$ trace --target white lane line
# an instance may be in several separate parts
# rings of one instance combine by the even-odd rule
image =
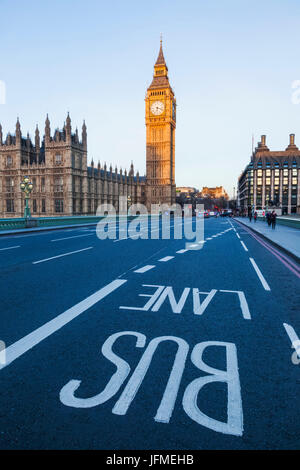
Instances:
[[[13,249],[19,248],[21,246],[13,246],[11,247],[1,248],[0,251],[3,251]]]
[[[240,239],[240,235],[236,232],[236,236]]]
[[[31,264],[37,264],[48,261],[54,259],[66,256],[88,250],[92,249],[94,247],[89,247],[82,249],[66,253],[62,254],[52,257],[41,260],[36,261]]]
[[[6,359],[4,364],[0,364],[0,369],[2,369],[8,365],[42,341],[87,310],[95,304],[128,281],[123,279],[124,280],[115,280],[113,281],[85,299],[59,315],[24,337],[11,345],[4,350]]]
[[[176,253],[181,254],[185,253],[185,252],[189,250],[186,249],[183,249],[176,251]]]
[[[174,258],[174,256],[167,256],[158,260],[161,262],[166,262]]]
[[[212,240],[212,238],[208,238],[205,240]]]
[[[155,265],[147,265],[143,267],[142,267],[137,270],[134,271],[134,273],[143,273],[149,271],[151,269],[155,268]]]
[[[291,325],[284,323],[283,324],[283,325],[291,341],[292,345],[292,346],[295,350],[299,359],[300,359],[300,350],[299,348],[300,344],[300,340],[296,333],[294,329]]]
[[[76,238],[90,236],[94,234],[83,234],[81,235],[74,236],[61,238],[51,240],[51,242],[55,242],[58,241],[71,239]]]
[[[244,242],[240,240],[241,243],[244,249],[244,250],[248,252],[248,249],[244,243]]]
[[[261,272],[253,258],[249,258],[260,280],[265,290],[269,291],[271,290],[267,282]]]

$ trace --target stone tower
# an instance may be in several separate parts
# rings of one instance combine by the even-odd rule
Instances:
[[[159,54],[156,62],[154,66],[154,74],[152,82],[146,92],[145,105],[146,137],[146,194],[148,211],[150,208],[151,204],[171,204],[175,203],[176,196],[175,175],[175,139],[176,117],[176,100],[168,79],[168,70],[163,53],[162,44],[161,39]]]

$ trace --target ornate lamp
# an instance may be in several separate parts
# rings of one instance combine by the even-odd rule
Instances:
[[[21,192],[22,191],[25,195],[25,203],[24,216],[25,220],[26,220],[31,217],[31,214],[29,204],[30,193],[31,193],[33,189],[33,185],[28,176],[25,176],[22,181],[20,185]]]

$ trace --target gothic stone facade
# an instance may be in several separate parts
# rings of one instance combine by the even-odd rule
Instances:
[[[8,134],[3,143],[2,129],[0,124],[0,217],[22,217],[24,213],[24,197],[20,189],[21,180],[25,176],[29,176],[32,181],[34,189],[31,194],[30,203],[32,216],[66,216],[95,214],[98,206],[102,204],[113,204],[117,211],[119,210],[119,196],[130,197],[130,204],[145,202],[145,177],[139,177],[138,172],[135,176],[132,164],[129,173],[115,170],[111,167],[107,170],[106,163],[102,169],[99,162],[96,168],[92,162],[91,166],[87,166],[87,130],[84,122],[80,141],[78,131],[72,133],[70,116],[68,115],[62,131],[55,130],[53,137],[50,131],[50,122],[47,115],[45,126],[45,134],[41,143],[38,127],[36,128],[34,144],[27,133],[27,138],[23,138],[19,121],[17,121],[15,135]]]
[[[295,144],[295,135],[290,133],[290,141],[288,147],[283,151],[270,151],[266,144],[266,135],[261,136],[261,140],[253,153],[252,157],[250,162],[240,176],[238,182],[238,207],[242,213],[248,214],[252,210],[278,208],[284,214],[300,213],[300,151]]]
[[[146,177],[135,176],[132,164],[129,173],[101,167],[87,166],[87,130],[84,122],[80,141],[77,129],[72,133],[70,116],[68,115],[63,130],[56,129],[52,137],[48,115],[45,124],[45,134],[41,143],[38,127],[36,130],[34,144],[27,133],[27,138],[22,137],[19,120],[17,121],[15,135],[8,134],[4,143],[0,124],[0,217],[22,217],[24,212],[24,197],[20,189],[20,182],[24,176],[29,176],[34,187],[31,197],[31,211],[33,216],[82,215],[95,214],[98,204],[112,204],[119,211],[119,196],[130,197],[130,204],[143,203],[150,209],[152,204],[174,204],[176,199],[175,172],[175,139],[176,117],[176,100],[168,78],[168,70],[164,57],[161,43],[158,57],[154,67],[154,76],[151,84],[147,91],[145,101],[146,135]]]
[[[146,195],[148,210],[151,204],[160,204],[165,203],[169,205],[175,203],[176,197],[175,174],[175,139],[176,117],[176,100],[168,78],[168,69],[164,58],[161,41],[158,58],[154,66],[154,76],[151,84],[147,89],[145,101],[146,139]]]

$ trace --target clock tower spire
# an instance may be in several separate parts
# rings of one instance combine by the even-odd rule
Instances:
[[[176,196],[175,177],[175,139],[176,117],[176,101],[174,93],[170,85],[168,75],[168,68],[163,53],[162,40],[161,38],[159,53],[154,66],[154,73],[152,82],[146,92],[145,105],[146,135],[146,177],[147,179],[146,192],[148,211],[151,209],[151,204],[171,204],[175,203]]]

